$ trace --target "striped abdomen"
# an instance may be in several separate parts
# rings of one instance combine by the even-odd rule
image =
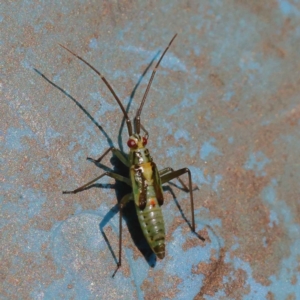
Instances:
[[[141,210],[136,206],[137,215],[143,232],[146,239],[149,245],[158,258],[163,259],[165,255],[165,230],[163,217],[161,208],[158,203],[157,199],[153,197],[147,199],[147,203],[145,209]]]

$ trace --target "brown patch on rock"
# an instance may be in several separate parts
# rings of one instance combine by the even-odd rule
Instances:
[[[286,55],[286,51],[282,49],[282,48],[278,46],[273,42],[270,40],[264,40],[262,43],[262,49],[265,56],[269,56],[271,54],[275,55],[282,59],[285,58]]]
[[[204,244],[206,241],[204,242],[198,238],[196,234],[191,235],[193,236],[187,238],[185,242],[182,246],[183,251],[186,251],[192,248],[199,246],[204,246]]]
[[[32,286],[36,282],[42,278],[43,278],[43,283],[45,287],[49,286],[53,281],[61,279],[64,275],[56,273],[56,267],[52,257],[49,255],[44,256],[45,259],[39,263],[36,262],[35,254],[31,253],[23,253],[18,247],[13,247],[11,253],[9,260],[3,260],[1,263],[1,276],[4,280],[3,281],[4,284],[8,284],[15,287],[15,295],[22,295],[22,299],[30,299],[30,290],[28,289],[28,285]],[[17,256],[20,262],[18,265],[14,265],[15,272],[9,272],[9,268],[13,265],[12,260],[16,258]],[[13,295],[3,290],[3,295],[8,299],[18,299]],[[48,275],[47,279],[44,275],[45,270],[48,270]],[[25,268],[21,266],[28,266]]]
[[[293,276],[291,279],[291,283],[292,285],[296,285],[297,283],[297,277],[298,276],[294,275]]]
[[[247,275],[246,271],[245,271],[241,269],[238,269],[234,272],[233,277],[230,277],[231,281],[229,283],[225,283],[225,292],[226,296],[230,296],[231,299],[241,300],[245,297],[243,296],[246,295],[251,292],[250,291],[250,286],[247,285],[246,287],[243,286],[245,286]],[[244,287],[244,294],[242,296],[240,292],[241,291],[241,287]]]
[[[296,294],[289,294],[286,299],[287,300],[296,300],[297,299],[295,295]]]
[[[165,273],[161,270],[157,272],[151,271],[150,269],[148,278],[144,281],[141,287],[144,292],[146,300],[154,299],[157,300],[165,298],[170,299],[174,299],[178,293],[180,291],[176,288],[182,281],[181,279],[176,276],[169,276],[165,279]],[[161,283],[162,281],[166,281],[166,279],[169,285],[169,286],[168,290],[161,291],[160,289]]]
[[[212,82],[214,86],[219,88],[224,86],[225,85],[223,81],[218,74],[209,74],[209,78]]]
[[[203,299],[204,295],[214,296],[216,292],[224,287],[223,280],[224,276],[229,276],[230,273],[234,272],[234,274],[230,277],[231,281],[225,284],[225,290],[227,296],[236,297],[233,299],[241,299],[239,295],[240,288],[244,286],[246,281],[246,271],[239,269],[234,271],[232,266],[224,262],[225,256],[225,248],[221,248],[219,259],[212,258],[212,263],[208,264],[203,262],[198,265],[198,269],[195,273],[201,273],[205,275],[202,287],[199,294],[194,299]]]
[[[247,8],[250,12],[262,18],[271,22],[271,19],[275,16],[271,13],[275,10],[277,10],[278,4],[275,0],[265,1],[255,0],[251,1],[243,0],[236,0],[237,5],[243,6]]]
[[[274,224],[270,227],[270,213],[268,207],[261,202],[260,197],[261,191],[268,183],[267,177],[256,177],[253,171],[234,167],[229,167],[225,176],[226,180],[222,183],[227,187],[234,187],[237,197],[234,199],[229,199],[227,214],[222,216],[223,225],[226,230],[223,236],[227,243],[234,244],[233,236],[244,236],[243,239],[239,239],[239,248],[230,253],[231,257],[239,257],[245,261],[247,261],[253,266],[253,276],[261,283],[265,285],[271,284],[262,270],[270,275],[276,273],[278,265],[274,264],[274,260],[279,262],[283,253],[274,251],[274,247],[279,247],[284,238],[288,243],[284,230],[281,226]],[[262,245],[265,239],[267,246]],[[233,191],[229,191],[230,195],[234,194]],[[239,195],[243,195],[242,199]]]
[[[205,243],[211,243],[211,242],[208,232],[206,228],[205,228],[201,230],[196,233],[201,237],[205,239]]]
[[[297,108],[293,108],[287,116],[287,122],[292,126],[298,126],[300,118],[300,106],[297,106]]]
[[[275,300],[275,297],[273,293],[269,291],[266,297],[267,299],[268,300]]]

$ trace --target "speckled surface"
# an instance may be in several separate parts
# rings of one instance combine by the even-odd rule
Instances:
[[[242,1],[67,1],[20,1],[4,1],[0,4],[1,40],[1,266],[1,299],[276,299],[300,299],[300,161],[300,101],[300,0]],[[140,238],[132,206],[125,209],[123,266],[112,280],[118,249],[118,215],[117,204],[126,188],[105,177],[95,187],[75,195],[62,195],[62,190],[72,190],[102,173],[101,167],[86,160],[86,156],[97,157],[112,144],[126,151],[127,131],[122,126],[122,113],[106,87],[92,71],[57,45],[62,43],[87,59],[105,75],[133,116],[140,102],[149,77],[153,62],[177,31],[178,36],[164,59],[156,76],[142,115],[143,123],[150,133],[149,149],[160,169],[170,166],[176,169],[189,166],[198,189],[194,192],[197,232],[207,239],[203,243],[190,232],[186,219],[190,220],[189,198],[176,181],[166,186],[163,210],[167,235],[167,253],[164,260],[156,261]],[[102,163],[119,170],[118,160],[107,157]]]

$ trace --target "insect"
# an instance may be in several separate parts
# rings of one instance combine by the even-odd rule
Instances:
[[[122,210],[129,201],[134,201],[136,211],[140,225],[146,240],[152,250],[160,260],[165,257],[165,229],[162,211],[161,207],[164,202],[162,185],[173,179],[177,178],[185,190],[189,191],[192,219],[191,228],[194,233],[195,231],[194,208],[191,171],[187,168],[183,168],[175,171],[169,166],[159,171],[150,154],[146,147],[149,136],[148,132],[141,123],[141,113],[149,92],[153,79],[162,60],[177,35],[176,33],[160,57],[153,71],[148,84],[135,117],[132,122],[119,98],[112,87],[103,75],[85,60],[61,44],[61,46],[83,62],[99,75],[114,97],[122,111],[126,122],[129,138],[127,144],[129,148],[129,153],[128,158],[119,150],[113,147],[108,148],[98,159],[92,161],[98,163],[111,151],[123,164],[129,168],[129,176],[125,177],[113,172],[105,172],[91,181],[72,191],[63,191],[63,194],[75,194],[84,190],[104,176],[107,176],[123,182],[132,187],[132,193],[125,195],[121,200],[119,204],[119,256],[116,270],[113,276],[121,265],[122,257]],[[185,184],[179,177],[187,172],[189,181],[188,188]],[[134,123],[134,130],[132,124],[132,123]]]

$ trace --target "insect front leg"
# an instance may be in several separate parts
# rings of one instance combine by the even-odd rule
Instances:
[[[131,192],[130,194],[125,195],[121,200],[119,204],[119,260],[117,264],[117,267],[115,271],[112,276],[113,277],[114,277],[117,271],[121,266],[122,252],[122,221],[123,209],[126,205],[128,202],[133,200],[133,196]]]
[[[191,228],[193,232],[195,232],[195,228],[194,211],[193,192],[192,187],[192,182],[191,173],[189,169],[187,168],[180,169],[176,171],[175,171],[171,168],[165,168],[159,172],[161,176],[161,180],[162,184],[163,184],[186,173],[188,173],[189,183],[189,187],[187,188],[186,186],[180,178],[177,178],[190,194],[191,209],[192,217],[192,224]],[[171,173],[170,171],[171,169]]]
[[[111,172],[106,172],[101,175],[97,177],[91,181],[76,189],[72,191],[63,191],[63,194],[75,194],[84,190],[88,187],[93,183],[100,179],[101,178],[105,176],[107,176],[123,182],[131,186],[131,182],[129,178],[125,177],[115,173]]]
[[[119,158],[119,159],[124,165],[128,167],[130,166],[129,163],[128,159],[125,157],[121,151],[113,147],[111,147],[105,151],[99,158],[95,160],[95,159],[88,157],[86,158],[89,160],[93,161],[95,163],[99,163],[111,150],[115,156]]]

